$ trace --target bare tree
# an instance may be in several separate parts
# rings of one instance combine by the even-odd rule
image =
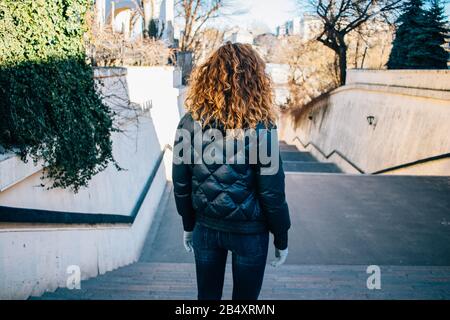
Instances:
[[[122,33],[117,32],[113,32],[113,25],[106,25],[101,28],[97,23],[96,12],[93,12],[88,12],[86,16],[87,26],[88,31],[85,35],[85,42],[87,56],[93,66],[154,66],[167,65],[169,61],[174,61],[174,52],[162,41],[149,38],[139,38],[129,42]]]
[[[233,7],[233,0],[179,0],[176,4],[176,8],[178,12],[178,17],[182,18],[182,32],[180,42],[180,51],[194,51],[199,36],[200,36],[205,25],[210,20],[218,17],[221,15],[227,15],[224,9]],[[240,12],[228,13],[231,15],[240,14]]]
[[[314,40],[304,42],[300,37],[290,36],[284,39],[283,43],[273,53],[272,59],[277,63],[288,64],[290,67],[290,73],[289,86],[290,96],[288,102],[288,106],[294,108],[301,108],[311,101],[319,96],[336,88],[339,84],[336,56],[333,51]]]
[[[205,27],[198,35],[195,40],[192,47],[195,59],[195,62],[201,62],[206,58],[215,50],[221,45],[224,34],[224,31],[215,28],[209,27]]]
[[[375,18],[369,23],[363,25],[357,28],[348,35],[346,39],[348,49],[347,58],[349,61],[353,61],[352,67],[357,68],[363,68],[380,69],[384,67],[388,60],[391,45],[394,33],[394,27],[384,21],[384,19],[379,19]]]
[[[403,0],[308,0],[313,7],[315,12],[322,22],[323,28],[316,39],[334,51],[338,57],[339,65],[339,76],[340,84],[345,84],[347,64],[347,52],[348,46],[346,42],[346,35],[360,27],[368,21],[378,16],[387,15],[401,6]]]

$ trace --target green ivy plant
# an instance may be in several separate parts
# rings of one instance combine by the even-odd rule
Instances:
[[[83,36],[86,30],[85,17],[92,4],[90,0],[26,0],[22,1],[10,0],[1,0],[0,5],[0,145],[18,153],[25,162],[28,155],[35,162],[42,161],[44,165],[43,179],[50,178],[53,184],[49,187],[71,188],[76,192],[82,187],[86,186],[93,176],[107,167],[111,162],[119,169],[117,164],[113,158],[111,134],[115,129],[113,124],[114,114],[102,101],[95,89],[92,66],[87,65],[86,61]]]

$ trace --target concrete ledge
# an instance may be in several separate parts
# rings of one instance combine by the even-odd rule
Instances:
[[[53,223],[49,224],[41,223],[10,223],[2,222],[0,225],[0,233],[7,232],[31,232],[42,231],[51,232],[64,231],[87,230],[99,230],[106,229],[108,230],[129,228],[130,224],[125,223],[103,224],[57,224]]]
[[[127,75],[127,69],[123,67],[96,67],[93,69],[94,73],[94,78],[97,79],[107,78],[114,77],[122,77]]]
[[[367,91],[380,92],[390,94],[403,95],[421,98],[427,99],[446,100],[450,101],[450,91],[446,91],[434,89],[427,89],[411,87],[400,86],[384,85],[365,83],[356,83],[354,84],[347,84],[332,91],[330,94],[334,95],[344,91],[353,90]]]
[[[10,152],[5,154],[0,155],[0,192],[1,192],[32,175],[42,170],[42,165],[43,164],[39,163],[35,165],[30,158],[27,163],[23,162],[15,153]]]
[[[347,71],[346,85],[361,83],[375,85],[396,86],[425,89],[438,90],[442,90],[446,91],[450,90],[450,70],[379,70],[357,69],[352,69]]]

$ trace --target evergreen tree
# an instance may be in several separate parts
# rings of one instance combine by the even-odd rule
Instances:
[[[397,27],[395,37],[387,66],[390,69],[405,69],[414,68],[414,67],[409,60],[409,56],[413,56],[415,61],[422,61],[426,53],[423,49],[423,44],[420,42],[423,41],[425,21],[425,12],[423,9],[423,0],[407,0],[403,6],[401,14],[396,23]]]
[[[448,30],[446,27],[446,20],[443,7],[440,0],[430,0],[430,9],[426,11],[423,8],[424,0],[409,0],[405,2],[402,13],[396,23],[397,28],[392,50],[387,65],[389,69],[446,69],[448,54],[443,47]]]
[[[447,69],[448,53],[443,47],[446,43],[446,38],[449,31],[446,25],[447,21],[446,17],[444,13],[444,8],[441,4],[441,0],[431,0],[430,7],[426,14],[427,36],[426,42],[428,56],[427,63],[427,68],[438,69]]]
[[[148,36],[153,39],[158,39],[160,38],[158,24],[158,20],[156,19],[151,19],[149,25],[148,32]]]

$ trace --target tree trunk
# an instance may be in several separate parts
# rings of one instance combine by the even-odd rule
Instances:
[[[339,63],[339,81],[341,85],[345,85],[346,78],[347,60],[347,47],[345,46],[341,46],[339,49],[338,53]]]
[[[367,54],[368,48],[368,46],[365,46],[364,52],[363,54],[361,63],[360,68],[363,69],[364,67],[365,59]]]
[[[358,33],[357,37],[355,50],[354,63],[354,68],[358,68],[358,60],[360,45],[360,36]]]

